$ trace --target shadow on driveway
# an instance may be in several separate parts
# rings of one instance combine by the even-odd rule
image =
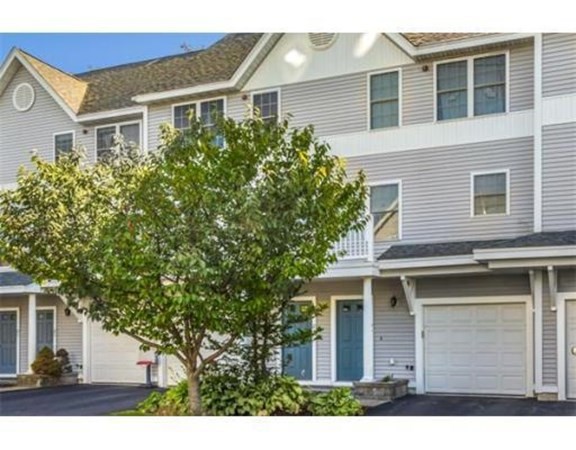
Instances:
[[[576,402],[542,402],[534,399],[500,398],[423,395],[410,395],[395,401],[368,409],[366,415],[371,416],[576,416]]]
[[[110,413],[133,408],[151,393],[153,389],[135,386],[107,385],[76,385],[24,390],[17,390],[0,392],[0,416],[87,416],[106,415]]]

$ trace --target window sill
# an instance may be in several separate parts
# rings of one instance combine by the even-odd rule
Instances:
[[[475,115],[457,118],[440,120],[436,118],[434,120],[434,124],[450,123],[463,121],[470,120],[475,120],[485,118],[489,118],[509,115],[511,111],[506,111],[504,112],[496,113],[479,115]]]

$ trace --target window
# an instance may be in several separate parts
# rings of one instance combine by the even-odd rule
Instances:
[[[399,126],[399,71],[370,75],[370,129],[375,129]]]
[[[400,239],[400,183],[394,183],[371,187],[370,198],[370,212],[373,216],[374,232],[374,241],[387,241]]]
[[[508,171],[500,171],[502,172],[482,173],[472,174],[472,216],[482,216],[498,214],[509,214],[509,182]]]
[[[71,152],[74,146],[74,132],[67,132],[63,133],[59,133],[54,135],[54,153],[56,162],[60,156]]]
[[[185,129],[189,127],[189,120],[190,114],[196,114],[196,106],[193,102],[192,104],[176,105],[173,110],[173,124],[176,129]]]
[[[99,160],[109,155],[111,149],[116,143],[116,136],[122,136],[126,144],[138,146],[140,145],[141,136],[140,129],[140,122],[132,122],[128,123],[111,125],[96,128],[96,143],[97,159]]]
[[[212,130],[214,129],[217,118],[224,115],[224,100],[222,99],[207,101],[200,103],[200,117],[206,128]],[[215,135],[215,144],[221,147],[223,146],[223,137],[220,135]]]
[[[507,91],[506,54],[500,54],[466,59],[448,63],[436,64],[436,116],[438,121],[474,116],[506,112],[506,101]]]
[[[252,101],[254,109],[259,111],[262,118],[266,121],[277,121],[279,116],[278,93],[277,91],[270,91],[272,92],[257,93],[253,94]]]

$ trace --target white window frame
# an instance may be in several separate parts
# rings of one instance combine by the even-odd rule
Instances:
[[[367,73],[367,111],[367,130],[370,132],[376,132],[396,129],[402,127],[403,105],[403,79],[402,68],[396,68],[379,71],[376,71]],[[398,74],[398,125],[394,126],[378,128],[371,128],[371,77],[377,75],[391,73],[396,71]]]
[[[465,57],[461,57],[435,61],[433,66],[434,118],[434,122],[440,123],[466,119],[471,118],[475,118],[492,117],[497,115],[508,114],[510,111],[510,50],[499,51],[486,53]],[[494,56],[501,56],[505,56],[505,108],[503,112],[490,114],[474,115],[474,60]],[[467,84],[466,88],[467,96],[467,115],[463,117],[439,120],[437,106],[438,101],[437,80],[437,66],[442,64],[458,62],[460,61],[467,61]]]
[[[277,106],[278,104],[277,121],[280,122],[281,120],[281,114],[282,109],[281,100],[281,88],[275,88],[273,89],[267,89],[252,91],[250,94],[250,100],[251,104],[250,111],[250,117],[254,119],[254,95],[264,94],[277,92]]]
[[[37,306],[36,311],[52,311],[53,313],[53,352],[56,353],[58,349],[57,346],[57,307],[55,306],[44,306],[42,307],[38,307]],[[37,327],[37,323],[38,317],[36,314],[36,325]],[[36,353],[38,353],[40,349],[36,348]],[[37,329],[36,331],[36,338],[37,336]]]
[[[20,307],[0,307],[0,312],[16,312],[16,373],[10,373],[4,374],[0,373],[0,376],[9,378],[13,378],[17,376],[20,372],[21,368],[20,367],[20,358],[21,354],[20,347],[21,343],[20,334],[21,330],[20,315]]]
[[[120,134],[120,127],[125,125],[129,125],[138,124],[139,126],[140,142],[139,147],[143,148],[143,120],[133,120],[131,121],[119,122],[115,123],[105,124],[98,126],[94,127],[95,132],[94,133],[94,145],[96,156],[95,160],[98,161],[98,130],[115,126],[115,135]]]
[[[373,218],[371,219],[372,224],[372,228],[370,231],[374,243],[378,242],[379,244],[396,242],[401,241],[403,236],[403,196],[402,194],[403,188],[401,179],[395,179],[391,180],[382,180],[366,183],[370,190],[369,195],[367,201],[368,213],[372,217],[371,208],[371,188],[373,187],[393,185],[395,184],[398,185],[398,207],[399,211],[398,224],[398,239],[394,240],[376,241],[374,234],[374,226],[375,224]]]
[[[510,215],[510,196],[511,192],[510,187],[510,169],[498,169],[496,170],[476,171],[470,172],[470,217],[475,218],[484,218],[491,217],[506,216]],[[498,174],[506,174],[506,213],[500,213],[481,215],[475,215],[475,202],[474,179],[476,176],[489,175],[494,175]]]
[[[199,100],[188,101],[176,103],[171,105],[171,126],[175,127],[174,121],[175,117],[175,108],[180,106],[189,105],[195,105],[195,116],[200,118],[201,110],[201,104],[207,102],[215,101],[219,100],[223,100],[223,113],[225,117],[227,114],[227,96],[218,96],[210,98]]]
[[[59,136],[70,134],[72,134],[73,148],[75,147],[76,143],[76,135],[75,130],[72,130],[68,131],[53,133],[52,141],[53,145],[53,161],[56,161],[56,137]]]

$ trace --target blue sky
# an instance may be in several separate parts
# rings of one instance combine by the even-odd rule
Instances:
[[[2,62],[13,46],[19,47],[37,57],[65,71],[72,73],[78,73],[94,69],[179,53],[183,51],[182,43],[194,49],[205,48],[223,36],[223,33],[0,33],[0,60]]]

